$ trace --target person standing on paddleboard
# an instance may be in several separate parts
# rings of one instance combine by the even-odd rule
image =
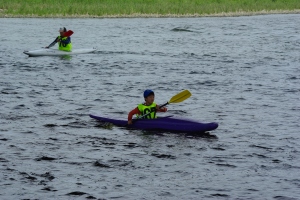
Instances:
[[[153,91],[148,89],[144,91],[144,97],[145,101],[143,104],[139,104],[136,108],[129,112],[128,117],[128,124],[132,124],[132,119],[134,114],[135,115],[136,114],[138,118],[142,116],[143,119],[153,119],[157,118],[156,113],[157,112],[166,112],[167,110],[167,108],[166,107],[158,108],[161,107],[154,102],[155,95]],[[150,114],[147,114],[148,113]]]
[[[60,35],[61,36],[59,36],[48,46],[44,48],[50,48],[56,44],[58,41],[59,45],[58,49],[64,51],[72,51],[72,46],[71,39],[70,35],[74,32],[72,31],[66,31],[68,30],[64,27],[59,29]]]

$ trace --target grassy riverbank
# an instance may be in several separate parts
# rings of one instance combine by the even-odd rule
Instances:
[[[283,13],[300,13],[300,4],[299,0],[63,0],[65,1],[57,0],[1,0],[0,9],[0,17],[170,17],[217,16],[227,16],[250,15],[260,14]]]

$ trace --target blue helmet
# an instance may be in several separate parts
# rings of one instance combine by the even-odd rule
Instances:
[[[154,92],[151,90],[148,89],[144,91],[144,98],[146,98],[150,95],[153,94],[154,96]]]

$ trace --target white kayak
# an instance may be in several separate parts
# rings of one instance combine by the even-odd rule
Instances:
[[[77,49],[70,51],[72,52],[57,50],[59,49],[49,49],[45,48],[45,49],[34,50],[30,51],[24,51],[23,53],[28,55],[32,57],[39,56],[60,56],[67,55],[82,54],[91,53],[96,51],[96,49]]]

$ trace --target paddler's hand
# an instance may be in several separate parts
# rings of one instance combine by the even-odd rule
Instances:
[[[157,108],[156,111],[163,112],[167,112],[167,108],[165,107],[161,107],[163,108]]]
[[[128,120],[128,125],[131,125],[132,124],[132,120]]]

